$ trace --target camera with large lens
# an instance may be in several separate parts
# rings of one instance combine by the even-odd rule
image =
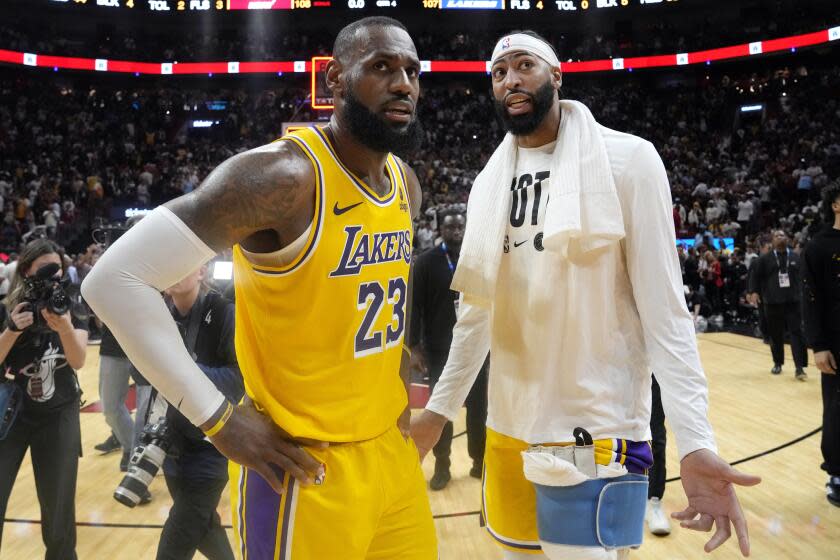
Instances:
[[[47,328],[46,322],[41,313],[43,308],[56,315],[62,315],[68,312],[72,304],[71,298],[66,288],[66,283],[57,275],[61,266],[53,262],[42,267],[33,275],[23,279],[23,286],[22,301],[26,303],[28,310],[32,312],[34,317],[33,327],[43,329]]]
[[[149,486],[161,467],[171,444],[170,429],[164,418],[160,418],[159,422],[146,425],[140,437],[140,444],[135,448],[129,461],[127,473],[124,477],[114,493],[114,498],[119,502],[128,507],[133,508],[139,504],[143,495],[147,492]]]

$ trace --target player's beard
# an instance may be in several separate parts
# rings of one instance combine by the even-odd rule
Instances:
[[[423,138],[423,130],[417,117],[416,108],[412,120],[406,125],[390,124],[383,118],[373,112],[355,98],[352,91],[348,91],[345,100],[344,112],[347,124],[352,135],[367,147],[378,152],[404,154],[410,153],[419,147]]]
[[[515,92],[531,96],[532,108],[530,113],[519,115],[509,115],[505,102],[494,99],[494,104],[497,116],[501,122],[504,129],[516,136],[523,136],[533,133],[540,125],[550,110],[557,94],[549,81],[538,88],[534,94],[519,90]]]

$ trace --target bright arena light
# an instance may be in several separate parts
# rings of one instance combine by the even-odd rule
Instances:
[[[213,266],[213,278],[216,280],[231,280],[233,276],[233,263],[230,261],[216,261]]]

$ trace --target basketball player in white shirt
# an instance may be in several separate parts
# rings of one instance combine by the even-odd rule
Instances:
[[[506,558],[614,559],[626,557],[628,545],[556,546],[543,537],[541,512],[539,532],[534,486],[524,478],[520,452],[531,446],[574,443],[573,431],[580,426],[592,434],[598,470],[610,464],[624,466],[635,480],[644,479],[651,461],[648,442],[651,399],[651,371],[656,371],[667,416],[676,438],[688,507],[673,516],[686,528],[703,531],[717,529],[704,548],[709,553],[729,538],[734,525],[741,551],[746,557],[750,549],[747,525],[733,485],[755,486],[761,479],[736,471],[719,457],[707,415],[708,392],[695,341],[693,322],[685,306],[675,240],[670,190],[664,166],[652,144],[640,138],[600,127],[623,216],[625,237],[589,266],[574,265],[543,248],[542,239],[552,157],[556,149],[561,113],[558,91],[561,85],[560,65],[552,47],[533,32],[514,32],[498,42],[490,70],[497,111],[507,130],[516,137],[518,148],[514,177],[499,177],[500,188],[513,190],[510,218],[491,308],[462,303],[447,364],[426,409],[412,421],[412,435],[423,457],[434,445],[447,421],[456,417],[489,349],[491,356],[487,447],[483,485],[482,518],[491,536],[502,546]],[[467,228],[479,226],[468,220]]]

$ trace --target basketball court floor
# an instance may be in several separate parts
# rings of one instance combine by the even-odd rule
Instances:
[[[760,340],[726,333],[700,335],[699,344],[711,391],[711,415],[721,455],[730,462],[750,458],[737,467],[764,478],[761,486],[739,489],[739,495],[749,523],[753,558],[764,560],[827,560],[840,558],[840,509],[829,505],[824,496],[825,475],[820,469],[819,432],[787,446],[821,425],[820,374],[812,365],[807,383],[795,381],[789,350],[785,370],[781,376],[770,375],[770,351]],[[100,413],[83,413],[81,422],[84,453],[80,466],[77,494],[78,552],[79,559],[154,559],[161,527],[171,504],[162,477],[152,483],[153,503],[131,510],[117,503],[111,496],[122,475],[118,469],[119,453],[101,457],[92,448],[110,433]],[[441,547],[441,560],[498,560],[502,555],[479,526],[480,482],[467,476],[470,465],[464,436],[453,442],[453,479],[444,491],[429,493]],[[38,522],[40,515],[29,459],[24,460],[8,508],[0,560],[35,560],[44,556]],[[733,559],[741,557],[734,539],[708,557],[701,548],[710,535],[683,530],[675,523],[671,535],[662,539],[646,534],[644,545],[630,556],[634,560]],[[80,379],[88,405],[98,399],[98,347],[91,347]],[[669,482],[663,502],[668,512],[683,508],[685,500],[679,481]],[[668,478],[680,475],[672,438],[668,447]],[[223,519],[230,519],[227,490],[220,508]],[[428,478],[433,470],[433,457],[423,464]],[[464,430],[463,416],[455,426],[456,435]]]

